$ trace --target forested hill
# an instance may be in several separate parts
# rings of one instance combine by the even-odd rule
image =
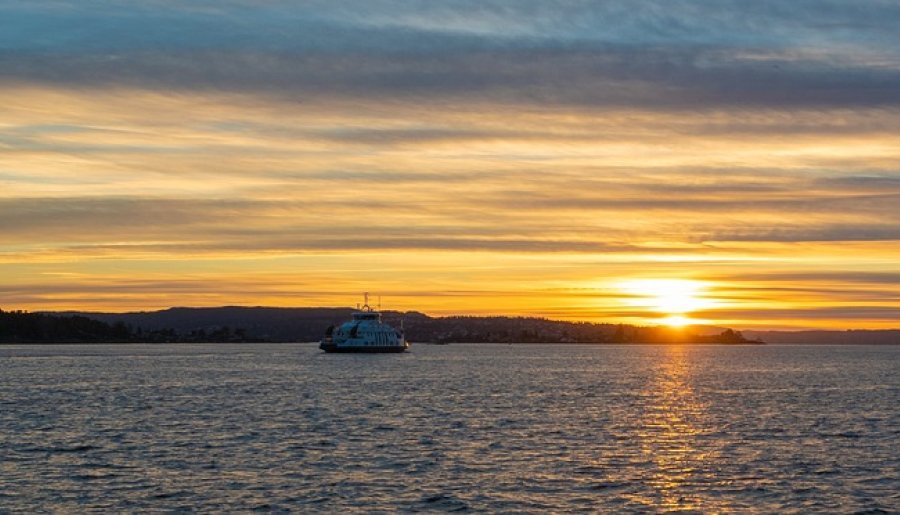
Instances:
[[[173,308],[161,311],[126,313],[80,313],[72,312],[34,315],[45,319],[56,318],[90,319],[103,323],[121,335],[119,341],[239,342],[252,341],[291,342],[315,341],[321,338],[328,326],[341,323],[351,318],[351,308],[300,308],[222,307],[218,308]],[[726,329],[710,334],[708,330],[695,332],[688,328],[679,330],[662,327],[641,327],[624,325],[566,322],[535,318],[511,317],[430,317],[421,313],[385,311],[383,315],[384,321],[396,327],[403,327],[410,342],[569,343],[750,343],[738,332]],[[58,332],[48,333],[45,341],[111,341],[106,333],[98,328],[96,339],[91,340],[88,333],[82,332],[67,336]],[[0,336],[0,341],[27,341],[22,335]]]
[[[22,311],[0,311],[0,343],[42,343],[46,342],[69,343],[92,342],[121,342],[128,341],[132,338],[132,334],[128,327],[122,322],[110,324],[84,316],[56,316],[38,313],[30,313]]]

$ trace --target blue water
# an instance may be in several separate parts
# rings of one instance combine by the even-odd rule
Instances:
[[[310,344],[245,345],[0,346],[0,512],[194,510],[206,512],[257,510],[269,512],[410,511],[638,511],[836,513],[897,511],[900,504],[900,347],[700,346],[417,345],[403,355],[329,355]]]

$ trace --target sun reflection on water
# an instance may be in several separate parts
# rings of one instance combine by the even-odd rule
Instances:
[[[651,378],[644,393],[645,409],[643,424],[636,432],[643,458],[649,470],[643,478],[644,486],[631,500],[654,509],[670,512],[697,512],[712,513],[728,509],[715,500],[702,497],[703,483],[708,483],[708,472],[715,457],[713,451],[703,444],[703,435],[709,431],[706,418],[706,406],[696,395],[691,379],[690,349],[680,345],[662,346],[659,350],[665,354],[655,375]]]

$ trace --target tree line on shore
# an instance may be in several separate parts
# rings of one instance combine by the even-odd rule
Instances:
[[[55,314],[0,310],[0,343],[232,343],[298,341],[312,341],[319,338],[327,326],[349,318],[349,310],[337,308],[232,308],[177,309],[135,314]],[[659,326],[640,327],[631,325],[557,321],[530,317],[432,317],[419,313],[385,312],[385,321],[396,327],[403,325],[407,339],[414,343],[610,343],[620,344],[643,343],[706,343],[729,344],[756,343],[744,337],[740,332],[729,329],[702,332],[689,328],[678,329]],[[147,323],[149,319],[145,316],[155,316],[153,324]],[[172,327],[160,326],[167,321],[172,322]],[[221,324],[229,320],[232,325]],[[285,316],[294,313],[296,317]]]
[[[248,337],[242,329],[233,329],[227,326],[219,327],[211,330],[201,329],[184,333],[180,333],[171,328],[147,330],[139,327],[135,328],[121,321],[108,323],[80,315],[54,315],[42,313],[31,313],[19,310],[13,311],[0,311],[0,343],[174,343],[209,342],[213,343],[236,342],[258,342],[263,340]]]
[[[439,343],[593,343],[624,344],[641,343],[707,343],[726,344],[757,343],[744,338],[740,332],[729,329],[718,329],[706,334],[690,327],[678,328],[663,326],[637,326],[625,324],[615,324],[559,321],[528,317],[483,317],[456,316],[452,317],[414,319],[406,324],[409,340]],[[415,338],[419,334],[421,339]]]

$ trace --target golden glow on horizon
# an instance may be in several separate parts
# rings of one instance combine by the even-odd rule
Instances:
[[[680,315],[672,315],[661,320],[662,324],[672,327],[679,328],[685,327],[685,326],[698,323],[690,318]]]
[[[705,296],[709,287],[708,283],[695,280],[677,279],[636,279],[623,282],[619,284],[619,289],[628,295],[624,302],[631,306],[648,311],[647,316],[661,315],[665,317],[659,322],[672,327],[680,327],[701,322],[693,319],[689,316],[692,312],[716,308],[716,303]]]
[[[882,128],[900,125],[900,112],[889,110],[767,112],[742,110],[692,113],[609,109],[598,111],[460,103],[436,108],[410,103],[357,102],[351,107],[324,98],[301,103],[248,95],[186,92],[171,95],[134,89],[80,90],[4,86],[0,118],[1,275],[3,309],[86,309],[115,311],[232,304],[291,306],[353,305],[361,291],[380,292],[388,309],[417,310],[431,314],[518,315],[601,322],[679,325],[706,323],[744,328],[897,327],[900,302],[896,295],[900,250],[890,226],[896,209],[896,163],[900,155],[900,134]]]

